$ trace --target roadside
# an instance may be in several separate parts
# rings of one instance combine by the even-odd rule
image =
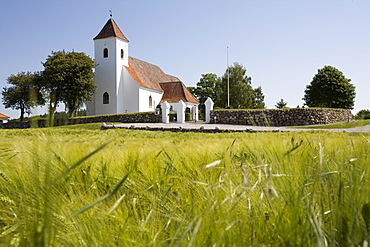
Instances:
[[[197,122],[187,122],[182,124],[174,123],[170,123],[166,124],[162,123],[131,123],[109,124],[103,124],[102,129],[118,128],[129,129],[137,129],[160,130],[167,130],[190,131],[194,131],[199,132],[203,131],[212,132],[210,131],[219,132],[232,131],[243,132],[241,131],[250,132],[274,132],[297,131],[311,131],[316,129],[299,129],[299,125],[294,128],[286,127],[278,127],[256,126],[244,125],[222,124],[205,124],[202,120]],[[370,125],[365,126],[345,129],[317,129],[322,131],[343,132],[370,132]]]

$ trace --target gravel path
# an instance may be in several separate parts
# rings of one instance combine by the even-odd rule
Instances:
[[[305,129],[282,127],[274,127],[256,126],[242,125],[220,124],[206,124],[201,121],[195,122],[187,122],[183,124],[171,123],[167,124],[159,123],[126,123],[110,125],[110,124],[105,125],[105,129],[112,128],[137,129],[175,129],[192,130],[196,131],[201,129],[206,130],[219,130],[242,131],[258,132],[267,131],[281,131],[279,132],[288,131],[311,131],[316,129]],[[317,129],[322,131],[345,132],[370,132],[370,125],[365,126],[346,129]]]

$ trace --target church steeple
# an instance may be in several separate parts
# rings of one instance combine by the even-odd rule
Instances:
[[[122,32],[118,26],[112,18],[110,18],[107,22],[103,28],[100,32],[93,40],[109,38],[114,37],[116,37],[128,42],[130,42],[129,41]]]

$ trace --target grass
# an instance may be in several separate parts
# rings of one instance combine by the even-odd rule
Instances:
[[[220,134],[158,132],[114,129],[102,131],[86,125],[76,128],[58,127],[46,129],[8,130],[1,131],[0,160],[0,246],[264,246],[345,246],[364,245],[368,239],[370,219],[370,185],[369,181],[370,145],[370,134],[297,132],[291,133],[234,133]]]
[[[370,125],[370,119],[366,119],[368,120],[359,120],[348,122],[341,123],[328,125],[313,126],[301,127],[293,127],[291,128],[308,129],[342,129],[358,127],[362,127],[368,125]]]

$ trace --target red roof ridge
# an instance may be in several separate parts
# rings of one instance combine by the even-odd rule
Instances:
[[[113,37],[117,37],[128,42],[130,42],[129,41],[122,32],[116,23],[112,18],[110,18],[99,33],[93,40],[100,39],[108,38]]]
[[[177,102],[181,100],[185,102],[189,102],[199,104],[199,102],[189,91],[183,83],[179,80],[177,81],[164,82],[160,83],[160,85],[163,89],[164,93],[162,97],[161,102],[162,104],[165,100],[166,101],[170,103],[174,103]]]

